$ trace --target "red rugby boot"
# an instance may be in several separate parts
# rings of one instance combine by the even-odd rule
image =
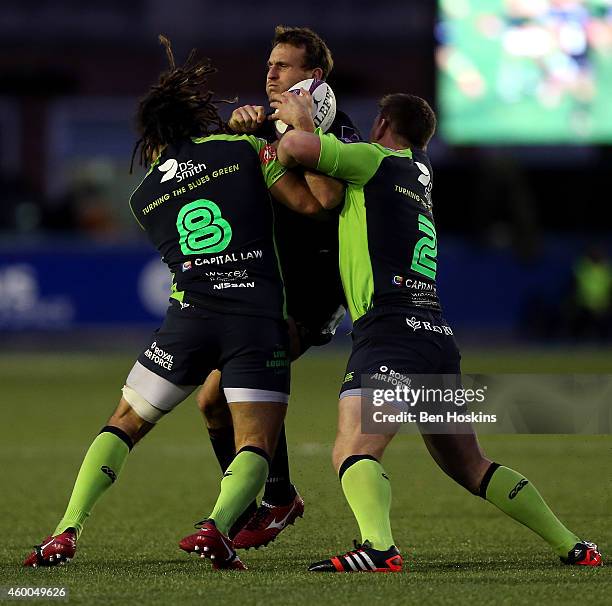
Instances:
[[[561,557],[562,562],[569,565],[576,565],[596,567],[603,565],[603,560],[596,544],[588,541],[583,541],[576,544],[573,549],[568,552],[568,556],[565,558]]]
[[[293,525],[298,517],[303,517],[304,511],[304,501],[298,493],[288,505],[280,506],[272,505],[262,501],[260,506],[247,523],[236,535],[233,540],[235,549],[247,549],[254,547],[266,546],[271,542],[289,525]]]
[[[231,540],[218,530],[213,520],[205,520],[195,525],[199,532],[190,535],[182,539],[179,543],[180,548],[189,553],[197,553],[203,558],[210,558],[213,564],[215,570],[227,569],[236,570],[246,570],[246,567],[237,555]]]
[[[63,565],[68,562],[74,557],[76,550],[76,533],[71,529],[65,531],[59,535],[46,537],[40,545],[34,546],[34,550],[26,559],[22,565],[29,567],[48,566]]]

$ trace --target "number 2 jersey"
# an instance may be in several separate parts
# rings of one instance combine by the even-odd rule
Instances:
[[[437,242],[431,202],[432,170],[427,155],[421,150],[394,150],[370,143],[343,144],[335,136],[319,132],[321,148],[317,170],[348,182],[339,223],[340,273],[353,323],[377,305],[398,305],[440,311],[436,287],[437,255]]]
[[[166,147],[130,198],[130,206],[135,217],[161,255],[173,275],[172,297],[182,303],[226,313],[272,317],[280,319],[284,318],[284,289],[273,237],[273,213],[268,189],[285,173],[284,167],[277,161],[274,149],[264,140],[248,135],[213,135],[184,141],[181,145]]]

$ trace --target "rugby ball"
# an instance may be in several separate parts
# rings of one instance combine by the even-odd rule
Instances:
[[[308,90],[312,96],[314,104],[313,111],[313,120],[316,128],[321,128],[323,132],[327,132],[335,118],[336,112],[336,100],[332,89],[327,83],[321,80],[311,79],[306,79],[294,85],[287,91],[298,95],[301,89]],[[276,120],[275,125],[276,133],[279,138],[292,127],[280,120]]]

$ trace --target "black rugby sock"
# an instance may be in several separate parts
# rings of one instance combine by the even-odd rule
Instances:
[[[233,460],[236,454],[235,448],[234,433],[233,425],[229,427],[216,428],[207,428],[213,450],[220,465],[222,472],[225,472]]]
[[[265,490],[262,500],[271,505],[287,505],[295,498],[296,491],[290,480],[287,444],[284,423],[279,434],[278,442],[274,456],[271,460],[268,477],[265,484]]]

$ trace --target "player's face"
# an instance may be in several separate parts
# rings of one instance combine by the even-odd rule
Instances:
[[[268,67],[266,83],[266,92],[269,99],[274,96],[286,91],[292,86],[298,82],[313,77],[314,70],[305,68],[304,65],[304,59],[305,49],[296,47],[288,44],[277,44],[271,51],[268,61]]]

